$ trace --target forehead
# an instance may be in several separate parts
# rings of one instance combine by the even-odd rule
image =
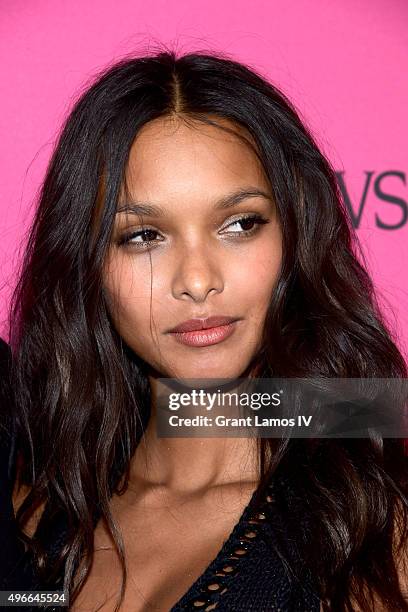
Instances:
[[[189,119],[187,123],[183,119],[168,116],[156,119],[144,125],[138,134],[131,148],[126,173],[126,182],[130,193],[137,197],[167,198],[172,195],[182,197],[205,193],[208,198],[218,197],[231,187],[251,184],[267,188],[268,183],[261,163],[252,147],[256,147],[253,140],[246,130],[223,118],[212,118],[220,127]],[[234,133],[225,131],[222,127],[230,128]],[[246,138],[249,142],[244,141],[241,137]]]

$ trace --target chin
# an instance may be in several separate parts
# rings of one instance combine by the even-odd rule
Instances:
[[[181,379],[227,379],[231,379],[239,377],[241,373],[245,371],[245,366],[237,367],[234,363],[234,367],[227,367],[225,363],[218,365],[214,363],[208,366],[202,365],[195,367],[190,364],[189,366],[177,368],[173,374],[168,374],[169,377]]]

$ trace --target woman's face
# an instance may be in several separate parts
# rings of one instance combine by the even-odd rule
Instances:
[[[119,202],[112,242],[104,271],[104,286],[110,312],[116,329],[128,345],[163,377],[182,378],[233,378],[242,375],[259,347],[265,316],[280,269],[282,253],[281,232],[267,179],[254,152],[237,137],[218,128],[200,123],[191,128],[179,120],[167,117],[148,122],[138,134],[131,149],[127,173],[131,202],[122,195]],[[219,315],[238,319],[229,326],[206,332],[208,338],[192,333],[181,336],[169,331],[186,320]],[[131,210],[142,203],[144,207],[142,216]],[[232,127],[225,119],[216,119],[220,123]],[[220,332],[233,331],[227,337]]]

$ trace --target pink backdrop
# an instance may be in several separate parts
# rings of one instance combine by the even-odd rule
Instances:
[[[362,212],[358,231],[390,323],[397,332],[401,348],[408,356],[408,294],[407,290],[408,124],[408,2],[404,0],[342,0],[334,3],[323,0],[224,0],[196,2],[189,0],[120,0],[2,0],[0,7],[0,70],[1,74],[0,153],[1,182],[0,193],[0,335],[7,339],[7,307],[19,260],[19,249],[32,216],[32,209],[58,129],[79,89],[98,69],[130,52],[146,51],[157,42],[167,43],[183,52],[202,49],[226,52],[258,69],[284,90],[294,101],[338,172],[342,171],[354,213]],[[401,227],[392,229],[380,228],[379,223]]]

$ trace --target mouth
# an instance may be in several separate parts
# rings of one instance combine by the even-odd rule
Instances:
[[[232,320],[225,324],[199,329],[187,331],[171,331],[170,333],[175,339],[178,342],[185,345],[195,347],[202,347],[220,343],[230,337],[236,329],[239,320]]]
[[[200,331],[198,330],[213,328],[226,325],[235,321],[239,318],[235,317],[223,315],[215,315],[205,318],[203,317],[191,319],[184,321],[168,331],[171,332],[181,332]]]

